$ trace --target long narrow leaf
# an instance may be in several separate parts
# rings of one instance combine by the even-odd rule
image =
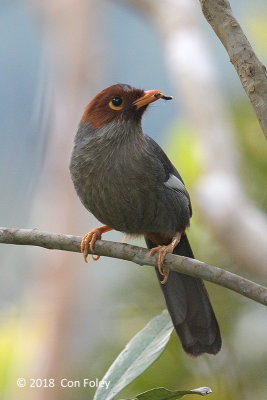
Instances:
[[[161,388],[155,388],[137,395],[133,400],[176,400],[181,398],[186,395],[192,394],[196,394],[204,396],[205,395],[212,393],[212,390],[208,387],[203,387],[196,389],[192,390],[178,391],[171,391],[167,389],[163,388],[159,387]]]
[[[201,396],[206,395],[213,392],[212,391],[211,389],[207,387],[202,387],[197,389],[186,391],[171,391],[167,389],[163,388],[156,388],[140,394],[136,396],[137,397],[133,400],[174,400],[182,398],[185,395],[194,394],[203,395]]]
[[[109,383],[108,389],[105,387],[98,387],[93,400],[111,400],[125,387],[150,366],[161,354],[164,350],[168,342],[173,329],[173,326],[168,312],[165,309],[161,314],[152,319],[141,331],[136,334],[126,346],[113,363],[105,375],[101,380]]]

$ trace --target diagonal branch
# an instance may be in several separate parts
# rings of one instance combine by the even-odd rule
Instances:
[[[267,288],[264,287],[235,274],[197,260],[181,256],[167,254],[164,266],[171,270],[206,280],[227,288],[266,306],[267,304]],[[0,243],[10,244],[39,246],[44,248],[62,250],[76,252],[80,252],[81,237],[77,236],[51,233],[39,231],[35,229],[16,229],[0,228]],[[157,259],[155,255],[150,260],[148,256],[148,250],[143,248],[127,244],[98,240],[95,245],[96,255],[111,257],[131,261],[137,264],[155,266],[157,265]]]
[[[238,74],[244,89],[253,107],[265,136],[267,139],[267,82],[266,67],[260,61],[256,55],[242,29],[238,22],[233,15],[229,0],[200,0],[203,13],[205,17],[213,29],[225,48],[230,58],[231,63],[233,64]]]

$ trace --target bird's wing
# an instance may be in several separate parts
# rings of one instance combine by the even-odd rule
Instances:
[[[147,140],[150,148],[153,148],[153,153],[157,158],[160,162],[165,172],[165,178],[164,185],[170,189],[176,192],[181,193],[187,197],[189,201],[190,212],[190,216],[192,215],[192,211],[189,193],[188,192],[181,177],[179,173],[160,146],[153,140],[150,136],[146,135]]]
[[[205,287],[202,280],[170,270],[167,282],[163,285],[160,285],[164,295],[167,307],[178,335],[186,352],[194,357],[204,353],[215,354],[221,349],[221,339],[219,327]],[[180,175],[159,145],[151,138],[147,136],[149,147],[153,150],[153,154],[160,162],[165,172],[165,180],[163,184],[172,191],[175,196],[189,202],[190,211],[192,216],[191,206],[189,196],[182,179]],[[193,258],[194,258],[187,236],[183,234],[179,243],[172,253]],[[146,242],[149,249],[157,246],[157,244],[152,242],[148,237],[145,237]],[[161,281],[162,277],[156,267],[158,279]]]
[[[165,171],[166,175],[166,180],[170,179],[169,178],[169,175],[172,174],[175,176],[184,184],[184,183],[180,175],[174,166],[171,162],[166,154],[162,149],[150,136],[146,135],[146,139],[148,143],[150,148],[153,148],[154,153],[160,161]]]

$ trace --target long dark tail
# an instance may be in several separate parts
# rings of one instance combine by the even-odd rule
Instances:
[[[194,357],[198,356],[204,353],[214,354],[218,353],[221,348],[221,338],[220,331],[213,309],[211,305],[206,287],[201,279],[191,277],[171,270],[166,284],[160,285],[164,294],[167,307],[173,322],[174,326],[179,337],[185,352]],[[186,235],[183,234],[180,242],[174,251],[174,254],[183,255],[194,259],[193,253]],[[149,249],[156,246],[153,242],[146,238],[145,239]],[[156,267],[156,271],[159,281],[163,279]]]

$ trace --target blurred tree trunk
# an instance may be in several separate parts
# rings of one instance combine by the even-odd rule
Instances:
[[[59,0],[55,1],[29,1],[30,5],[35,7],[38,18],[43,23],[45,60],[49,66],[49,84],[52,89],[52,110],[49,116],[49,129],[44,157],[43,167],[37,188],[31,224],[47,230],[68,233],[81,233],[81,207],[73,188],[68,169],[69,159],[75,132],[84,107],[103,81],[104,69],[104,59],[101,32],[98,28],[103,17],[102,3],[96,0]],[[36,344],[32,339],[31,358],[24,357],[25,375],[32,377],[59,379],[66,376],[70,363],[69,340],[71,336],[72,324],[80,298],[80,286],[82,282],[82,276],[75,264],[76,257],[67,252],[47,252],[38,250],[33,259],[38,260],[38,268],[34,271],[25,308],[25,315],[34,313],[36,319],[31,319],[27,328],[31,327],[32,331],[27,333],[30,339],[32,333],[39,336]],[[24,395],[28,399],[59,399],[58,383],[55,390],[43,389],[32,389]]]

